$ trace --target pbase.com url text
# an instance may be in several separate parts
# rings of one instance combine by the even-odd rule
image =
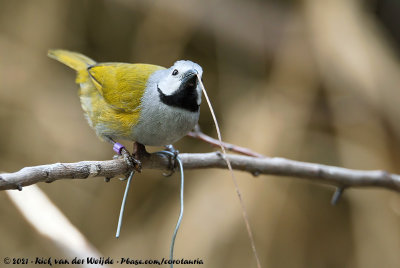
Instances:
[[[203,264],[203,260],[198,258],[196,259],[183,259],[185,258],[179,259],[172,259],[174,260],[162,258],[161,260],[142,260],[126,258],[121,258],[119,263],[122,264],[131,264],[135,265],[146,264],[156,264],[160,265],[173,264],[178,264],[176,265],[182,264],[186,264],[184,265],[191,264]]]
[[[82,265],[82,264],[98,266],[117,264],[126,265],[133,265],[133,266],[150,264],[151,265],[167,265],[174,264],[179,265],[181,264],[185,265],[192,264],[196,265],[203,264],[203,260],[198,258],[196,259],[184,259],[186,258],[170,260],[166,258],[158,259],[142,259],[128,258],[120,257],[122,258],[102,257],[94,257],[80,258],[76,257],[72,258],[64,258],[42,257],[25,258],[21,257],[16,258],[14,257],[3,257],[3,263],[9,265],[17,264],[44,265],[50,266],[63,264],[66,265],[72,264],[73,265]]]

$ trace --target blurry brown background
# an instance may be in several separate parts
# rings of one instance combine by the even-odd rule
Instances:
[[[169,66],[177,59],[189,59],[200,64],[204,70],[204,82],[212,100],[226,141],[248,147],[266,155],[361,169],[383,169],[399,173],[400,147],[400,66],[399,62],[400,26],[400,2],[395,0],[363,1],[359,0],[245,1],[212,0],[134,1],[122,0],[94,1],[50,0],[24,1],[0,0],[0,171],[15,171],[25,166],[59,162],[111,159],[113,152],[110,145],[99,141],[84,119],[77,94],[73,71],[45,56],[49,48],[61,48],[79,51],[99,61],[143,62]],[[237,173],[263,267],[400,267],[400,195],[389,191],[373,189],[353,189],[346,191],[339,204],[334,207],[329,204],[333,188],[291,178],[268,176],[253,177],[249,174]],[[71,221],[105,257],[157,258],[168,257],[170,240],[179,210],[177,176],[165,179],[159,171],[146,171],[135,177],[129,197],[121,236],[118,240],[114,238],[120,204],[125,184],[116,179],[107,184],[101,179],[57,181],[53,184],[38,184]],[[221,170],[186,171],[185,212],[174,253],[177,258],[202,258],[205,267],[256,267],[234,187],[228,172]],[[3,191],[0,195],[0,257],[65,256],[27,224]],[[182,152],[206,152],[215,149],[190,138],[184,138],[175,145]],[[208,109],[203,103],[200,124],[205,133],[216,136]]]

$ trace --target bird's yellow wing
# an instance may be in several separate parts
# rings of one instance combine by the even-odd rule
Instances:
[[[104,99],[107,103],[116,109],[128,112],[133,111],[140,105],[142,97],[146,87],[147,82],[151,74],[158,70],[164,69],[166,68],[160,66],[147,64],[108,63],[100,63],[88,68],[88,71],[93,83]]]

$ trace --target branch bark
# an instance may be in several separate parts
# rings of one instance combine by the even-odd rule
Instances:
[[[188,133],[187,136],[198,139],[207,143],[215,147],[219,148],[221,145],[219,141],[219,140],[213,138],[201,132],[198,125],[196,125],[195,130]],[[246,148],[232,144],[226,142],[222,142],[222,146],[228,151],[233,152],[244,155],[256,157],[266,157],[263,155]]]
[[[333,185],[341,188],[356,187],[377,187],[400,191],[400,175],[392,174],[382,170],[356,170],[332,166],[297,161],[280,158],[270,158],[266,157],[262,158],[237,155],[228,155],[232,165],[233,169],[249,172],[256,176],[262,174],[270,175],[287,176],[312,180],[318,183]],[[128,173],[128,167],[122,159],[102,161],[85,161],[74,163],[60,163],[30,167],[26,167],[14,173],[4,173],[0,174],[0,190],[17,189],[40,182],[50,182],[61,179],[84,179],[94,177],[104,177],[109,178]],[[190,154],[185,153],[179,155],[183,163],[184,169],[227,168],[226,163],[219,152],[212,153]],[[170,165],[169,159],[165,156],[157,154],[151,154],[149,158],[141,159],[144,169],[157,169],[166,170]]]

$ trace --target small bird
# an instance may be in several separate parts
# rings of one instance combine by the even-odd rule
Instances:
[[[77,72],[76,82],[80,85],[79,94],[82,108],[89,125],[93,128],[100,139],[112,143],[116,152],[123,155],[126,162],[135,169],[140,170],[140,163],[139,158],[146,154],[145,145],[154,146],[164,146],[172,144],[183,137],[197,124],[200,112],[201,92],[198,81],[203,72],[201,66],[193,62],[185,60],[176,61],[169,69],[157,65],[145,64],[115,63],[97,63],[93,60],[79,53],[63,50],[49,50],[48,55],[73,69]],[[135,142],[133,156],[120,144],[114,140],[127,140]]]

